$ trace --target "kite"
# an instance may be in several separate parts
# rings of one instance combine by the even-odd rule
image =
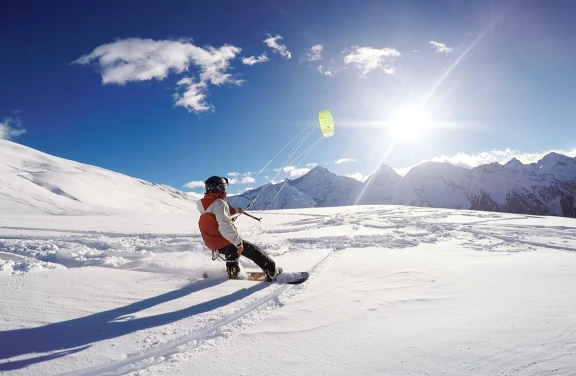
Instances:
[[[331,113],[327,110],[323,110],[319,112],[319,119],[320,129],[324,137],[332,137],[334,134],[334,124],[333,119]]]

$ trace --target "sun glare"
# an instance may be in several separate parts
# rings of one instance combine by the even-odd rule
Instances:
[[[391,132],[393,137],[398,140],[410,140],[421,137],[425,131],[429,127],[430,121],[424,109],[416,107],[411,107],[409,108],[404,108],[398,111],[396,115],[390,123]]]

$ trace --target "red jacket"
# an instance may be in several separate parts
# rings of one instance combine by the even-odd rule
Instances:
[[[225,201],[226,193],[211,193],[205,195],[204,198],[197,201],[197,207],[201,214],[198,223],[201,235],[207,247],[213,250],[220,249],[232,244],[237,247],[242,245],[242,240],[234,224],[231,220],[231,215],[237,214],[237,210],[229,207],[228,203]]]

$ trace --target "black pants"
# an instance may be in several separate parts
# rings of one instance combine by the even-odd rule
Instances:
[[[251,260],[264,271],[267,271],[273,274],[276,268],[275,262],[263,251],[256,245],[245,240],[243,240],[243,251],[241,255]],[[231,244],[217,251],[226,258],[226,266],[228,270],[235,268],[239,270],[238,260],[240,256],[237,251],[237,248]]]

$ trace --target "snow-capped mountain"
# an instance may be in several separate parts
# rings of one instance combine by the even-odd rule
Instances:
[[[227,199],[231,206],[246,208],[254,201],[254,204],[249,208],[259,210],[265,210],[305,208],[314,207],[318,206],[316,201],[309,196],[300,191],[284,181],[276,184],[268,184],[253,190],[249,190],[241,195],[229,196]]]
[[[570,173],[566,168],[567,162],[574,163],[573,158],[563,156],[558,157],[550,154],[535,163],[524,166],[513,161],[503,165],[495,163],[477,167],[470,171],[468,178],[468,187],[471,209],[497,211],[527,214],[567,216],[573,217],[576,210],[574,199],[576,195],[575,172]]]
[[[323,207],[352,205],[360,194],[363,187],[363,183],[353,178],[337,175],[320,166],[316,166],[306,174],[299,178],[289,181],[289,184],[294,188],[310,197],[316,202],[316,206]]]
[[[340,206],[358,204],[392,204],[443,208],[466,209],[540,215],[548,215],[576,217],[576,159],[551,152],[536,163],[524,164],[514,158],[504,165],[493,163],[480,166],[470,170],[447,163],[431,162],[423,163],[411,169],[403,178],[390,168],[384,164],[363,183],[353,179],[331,173],[325,168],[318,166],[300,178],[289,181],[281,193],[282,203],[272,204],[269,208],[297,208],[306,207],[300,203],[307,196],[306,205],[319,206]],[[277,191],[271,197],[267,197],[265,205],[259,205],[257,199],[257,207],[266,208]],[[291,202],[287,196],[291,194],[298,195],[299,200]],[[284,192],[289,185],[294,189]],[[253,199],[258,194],[249,196]]]
[[[183,212],[196,210],[195,200],[185,193],[164,185],[156,184],[97,167],[53,156],[13,142],[0,139],[0,214],[77,214],[131,212]]]
[[[549,153],[537,162],[529,165],[533,172],[539,176],[566,183],[576,183],[576,158],[567,157],[567,156],[556,153]]]
[[[574,217],[576,212],[574,201],[576,194],[576,158],[550,153],[534,164],[523,164],[515,158],[504,165],[493,163],[480,166],[470,170],[445,163],[428,162],[415,167],[395,186],[392,203],[406,205],[480,210],[542,215],[550,215]]]
[[[393,192],[395,185],[403,178],[395,172],[392,168],[384,164],[382,164],[378,170],[369,176],[369,178],[364,182],[364,186],[361,193],[356,200],[356,204],[376,204],[391,203],[393,199]]]
[[[468,203],[465,184],[466,177],[470,171],[463,168],[444,163],[434,162],[426,162],[411,169],[393,188],[392,200],[391,203],[403,205],[434,207],[467,208]]]

